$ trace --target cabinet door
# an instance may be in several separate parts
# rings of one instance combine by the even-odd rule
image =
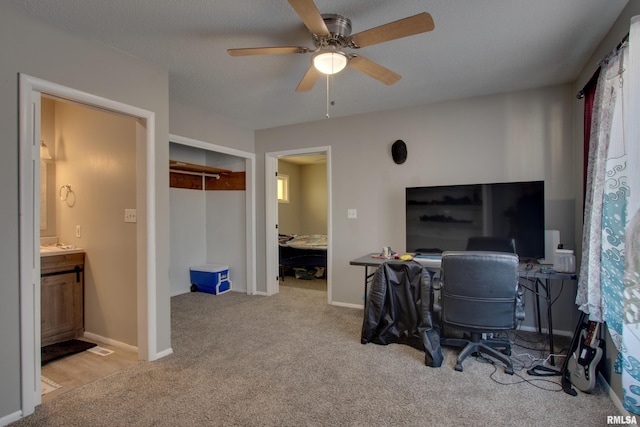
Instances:
[[[83,297],[82,280],[77,280],[79,275],[74,272],[66,273],[41,278],[41,335],[43,344],[47,341],[46,338],[83,328]]]

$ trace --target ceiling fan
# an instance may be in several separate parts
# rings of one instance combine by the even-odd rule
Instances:
[[[434,30],[434,23],[431,15],[425,12],[389,23],[356,34],[351,36],[351,21],[346,17],[335,14],[320,14],[313,0],[288,0],[290,4],[311,33],[315,49],[299,46],[264,47],[228,49],[228,53],[232,56],[267,55],[280,54],[301,54],[312,53],[312,63],[296,89],[297,93],[311,90],[320,76],[324,74],[335,74],[348,66],[388,85],[392,85],[400,79],[400,75],[362,56],[355,54],[346,53],[344,49],[357,49]]]

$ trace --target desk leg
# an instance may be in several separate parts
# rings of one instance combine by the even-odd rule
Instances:
[[[366,306],[366,304],[368,293],[368,266],[365,266],[365,271],[364,290],[364,300]]]
[[[547,302],[548,334],[549,339],[550,355],[550,364],[555,367],[555,362],[553,354],[554,354],[553,330],[552,319],[552,304],[550,290],[550,283],[549,279],[545,279],[545,286],[546,286],[545,290]]]
[[[538,333],[541,334],[542,332],[541,318],[540,311],[540,304],[539,283],[539,279],[536,279],[535,282],[536,305],[537,322],[538,328]]]

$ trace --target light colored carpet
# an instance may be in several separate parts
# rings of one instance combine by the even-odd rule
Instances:
[[[422,426],[426,425],[605,426],[607,415],[616,415],[617,411],[600,386],[590,395],[580,393],[575,398],[560,391],[559,377],[534,382],[523,370],[512,376],[504,374],[503,369],[473,358],[464,362],[464,373],[453,370],[457,351],[444,348],[445,362],[441,368],[425,367],[423,353],[410,347],[397,344],[385,346],[360,344],[361,310],[326,305],[327,292],[284,285],[280,287],[280,294],[271,297],[251,296],[233,292],[217,296],[201,293],[189,293],[172,298],[172,346],[174,354],[152,363],[142,362],[68,393],[38,407],[33,415],[18,422],[14,426],[321,426]],[[524,353],[522,349],[514,348],[514,354]],[[520,356],[520,360],[529,363],[527,356]]]

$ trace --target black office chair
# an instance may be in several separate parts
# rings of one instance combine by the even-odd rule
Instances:
[[[514,254],[482,251],[473,252],[467,251],[449,251],[443,253],[440,290],[441,322],[444,333],[449,328],[463,331],[469,334],[463,338],[441,337],[441,345],[446,346],[463,347],[455,366],[456,371],[463,371],[462,361],[471,354],[479,353],[493,357],[506,365],[505,373],[513,374],[513,365],[510,357],[511,349],[509,340],[500,338],[483,338],[483,334],[492,334],[516,329],[518,320],[524,320],[524,310],[521,304],[521,295],[518,290],[518,256]]]
[[[499,252],[516,253],[516,243],[514,238],[505,237],[483,236],[476,236],[468,238],[466,249],[468,251],[492,251]]]

